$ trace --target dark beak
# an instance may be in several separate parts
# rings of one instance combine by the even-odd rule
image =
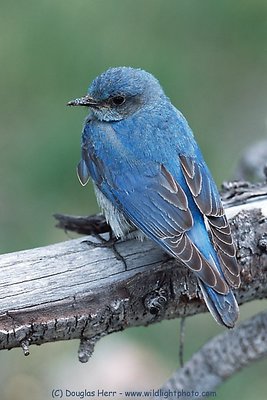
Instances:
[[[78,106],[95,107],[99,105],[99,104],[96,100],[88,95],[85,96],[80,98],[78,98],[76,99],[68,102],[67,105],[70,106]]]

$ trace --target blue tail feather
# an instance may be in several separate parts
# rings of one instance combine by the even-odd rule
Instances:
[[[229,289],[229,293],[225,295],[217,293],[216,291],[209,287],[199,280],[199,284],[201,288],[206,304],[209,310],[214,318],[219,324],[223,324],[230,328],[233,328],[237,319],[239,314],[239,310],[237,302],[233,293],[231,289]]]

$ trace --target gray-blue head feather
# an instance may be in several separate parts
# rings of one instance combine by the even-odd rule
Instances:
[[[67,103],[70,105],[83,105],[91,108],[93,114],[97,119],[105,121],[116,121],[126,118],[145,106],[149,107],[166,97],[157,79],[151,74],[141,69],[137,69],[130,67],[115,67],[107,70],[96,78],[89,87],[87,96]]]
[[[156,95],[162,94],[162,89],[157,79],[151,74],[141,69],[137,69],[130,67],[116,67],[109,69],[97,77],[90,86],[88,92],[91,96],[100,100],[105,100],[112,96],[124,94],[130,97],[143,94]]]

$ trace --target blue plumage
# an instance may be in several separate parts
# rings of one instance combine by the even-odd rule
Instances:
[[[232,328],[238,316],[238,306],[230,287],[239,287],[240,279],[230,229],[225,216],[218,191],[186,120],[165,95],[158,81],[150,74],[142,70],[124,67],[110,69],[95,79],[85,97],[72,101],[68,105],[83,105],[91,108],[91,112],[85,122],[82,138],[82,159],[78,167],[78,175],[82,184],[86,184],[89,176],[93,179],[99,203],[117,236],[124,236],[131,230],[136,228],[190,268],[196,274],[207,305],[216,321]]]

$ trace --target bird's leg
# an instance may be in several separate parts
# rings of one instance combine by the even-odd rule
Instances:
[[[95,234],[91,235],[99,240],[99,242],[95,242],[88,240],[84,240],[83,243],[85,243],[91,246],[95,247],[108,248],[112,249],[113,252],[117,260],[122,261],[126,270],[127,270],[127,266],[126,262],[124,258],[118,251],[115,245],[119,240],[120,242],[120,238],[115,237],[111,229],[109,232],[109,237],[108,239],[104,239],[99,233],[93,233]]]
[[[109,239],[105,239],[98,233],[92,233],[94,234],[90,235],[99,240],[99,242],[95,242],[87,239],[82,242],[85,243],[89,245],[94,247],[111,248],[115,243],[118,239],[115,237],[113,235],[112,231],[109,231]]]

